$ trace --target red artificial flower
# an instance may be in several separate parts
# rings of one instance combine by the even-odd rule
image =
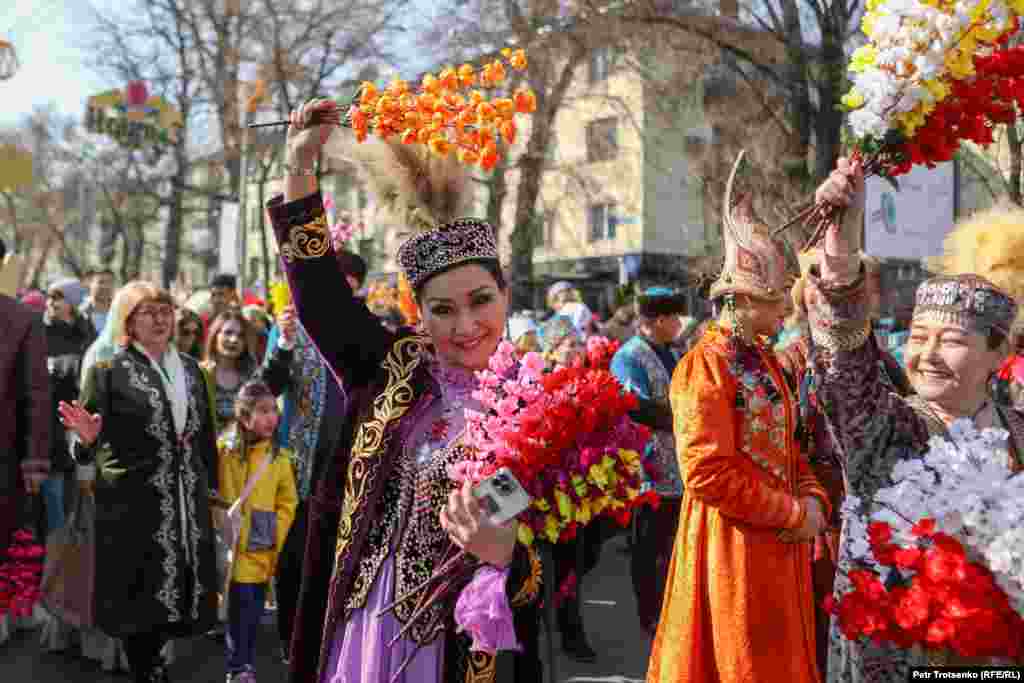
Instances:
[[[875,521],[869,524],[867,529],[868,533],[869,541],[872,545],[888,543],[892,537],[892,528],[888,523]]]
[[[912,535],[916,537],[930,538],[936,532],[936,523],[934,519],[928,518],[923,518],[914,525],[911,530]]]
[[[892,556],[893,562],[896,566],[902,569],[917,569],[923,557],[923,552],[918,547],[901,547],[896,549]]]

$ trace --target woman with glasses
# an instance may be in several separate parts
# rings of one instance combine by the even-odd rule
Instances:
[[[176,327],[175,342],[178,352],[199,360],[202,356],[203,323],[199,314],[190,309],[182,307],[178,309],[176,319]]]
[[[217,576],[210,508],[211,494],[217,490],[215,437],[212,413],[202,370],[193,358],[180,354],[171,341],[175,323],[174,303],[166,291],[145,281],[125,285],[112,323],[121,333],[116,341],[121,347],[111,360],[95,363],[87,373],[80,402],[59,404],[62,424],[78,438],[75,450],[79,480],[93,480],[96,513],[95,536],[96,551],[93,605],[96,628],[122,640],[136,682],[157,683],[169,680],[160,652],[167,641],[206,632],[216,621]]]

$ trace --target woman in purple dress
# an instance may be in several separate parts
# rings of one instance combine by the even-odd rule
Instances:
[[[335,102],[315,99],[293,113],[288,134],[284,196],[273,198],[268,207],[299,319],[345,392],[346,414],[327,417],[345,421],[339,445],[310,496],[305,571],[291,653],[291,680],[296,683],[429,683],[495,680],[499,667],[509,667],[506,680],[539,680],[539,663],[535,650],[541,563],[534,551],[516,543],[515,525],[494,526],[480,510],[468,488],[454,490],[446,468],[460,457],[465,408],[472,406],[476,370],[484,369],[504,334],[509,294],[499,263],[494,228],[482,220],[458,217],[466,195],[455,162],[421,159],[416,152],[374,140],[345,150],[356,155],[372,150],[376,156],[370,172],[377,198],[403,210],[399,219],[417,233],[398,249],[398,263],[415,292],[422,316],[422,335],[406,328],[391,333],[358,301],[337,266],[313,166],[330,134],[343,135]],[[448,617],[436,620],[446,605],[438,604],[416,618],[409,603],[385,612],[383,608],[427,579],[438,565],[451,539],[479,561],[474,584],[488,586],[477,595],[498,615],[492,624],[498,649],[521,649],[518,654],[498,659],[493,652],[471,651],[471,639]],[[310,124],[314,111],[326,117],[328,124]]]

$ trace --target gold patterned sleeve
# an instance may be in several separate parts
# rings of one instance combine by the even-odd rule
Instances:
[[[360,386],[370,380],[394,342],[394,337],[354,294],[338,263],[331,239],[320,192],[285,204],[281,195],[271,198],[267,207],[279,247],[282,265],[287,278],[299,320],[322,356],[345,387]]]
[[[804,512],[797,498],[785,491],[768,485],[765,475],[750,457],[741,452],[736,440],[740,417],[736,407],[737,384],[731,375],[725,358],[706,348],[698,347],[697,351],[687,355],[674,373],[671,398],[676,424],[677,451],[687,494],[720,511],[722,515],[760,527],[773,528],[794,528],[800,525]]]

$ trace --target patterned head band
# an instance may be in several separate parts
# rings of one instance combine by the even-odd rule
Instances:
[[[938,276],[925,281],[917,289],[913,320],[957,325],[986,335],[993,329],[1009,335],[1017,312],[1017,304],[1013,299],[986,279],[970,273],[956,276]]]
[[[479,219],[463,218],[442,225],[438,228],[417,234],[409,239],[399,247],[397,258],[399,266],[413,289],[417,290],[431,277],[456,265],[475,260],[498,260],[498,248],[494,229],[488,222]]]

